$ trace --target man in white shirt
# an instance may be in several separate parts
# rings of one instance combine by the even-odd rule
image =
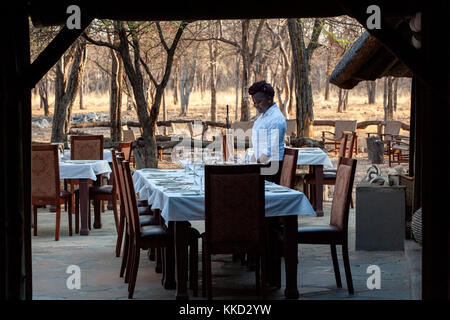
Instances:
[[[282,163],[284,155],[284,138],[286,131],[286,119],[279,109],[277,105],[273,100],[274,96],[274,90],[270,84],[263,80],[255,83],[249,89],[249,93],[252,97],[254,105],[260,115],[253,125],[252,134],[252,143],[255,154],[256,160],[261,163],[269,163],[269,166],[264,170],[267,175],[266,180],[278,183],[280,178]]]

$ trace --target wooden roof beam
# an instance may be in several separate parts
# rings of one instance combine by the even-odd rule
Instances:
[[[27,88],[33,88],[39,81],[57,62],[66,51],[77,39],[91,23],[92,19],[91,17],[86,17],[82,15],[81,18],[81,29],[68,29],[67,25],[64,26],[56,36],[39,55],[33,62],[25,74],[24,82]]]

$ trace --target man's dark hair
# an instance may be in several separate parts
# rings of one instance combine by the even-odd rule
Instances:
[[[256,82],[251,85],[248,91],[250,95],[254,96],[253,95],[259,92],[263,92],[267,97],[273,99],[274,97],[274,90],[272,86],[264,80],[261,81],[257,82]]]

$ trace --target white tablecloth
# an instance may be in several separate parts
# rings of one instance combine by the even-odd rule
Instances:
[[[185,177],[185,170],[165,170],[143,169],[135,172],[133,176],[133,180],[135,192],[139,195],[140,199],[147,200],[152,209],[160,209],[162,217],[167,221],[179,221],[204,220],[204,192],[197,195],[183,195],[184,191],[177,192],[173,192],[165,190],[168,186],[161,186],[156,184],[169,180],[164,175],[174,178],[181,183],[186,181],[191,183],[194,177],[190,176]],[[266,217],[297,215],[316,215],[309,201],[303,193],[276,185],[272,183],[266,182],[266,188],[274,189],[278,190],[283,189],[288,192],[265,191],[265,213]]]
[[[95,181],[97,175],[104,174],[109,178],[110,173],[112,172],[110,167],[108,161],[104,160],[60,160],[59,164],[60,174],[60,179],[90,179]]]
[[[103,154],[103,160],[105,160],[110,163],[112,163],[112,153],[110,149],[104,149]],[[65,150],[64,153],[64,155],[62,155],[61,160],[70,160],[70,156],[71,156],[70,150]]]
[[[319,148],[292,148],[294,149],[298,149],[299,151],[298,156],[297,165],[323,165],[329,167],[333,167],[333,166],[330,159],[329,160],[328,154]]]

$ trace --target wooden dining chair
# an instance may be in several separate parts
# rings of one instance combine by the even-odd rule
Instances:
[[[68,203],[68,211],[69,235],[72,236],[72,202],[71,193],[61,189],[60,184],[59,162],[58,151],[58,145],[32,145],[32,162],[31,166],[32,194],[33,220],[34,236],[37,236],[37,207],[44,205],[56,205],[56,217],[55,240],[58,241],[60,236],[61,204]]]
[[[123,195],[122,191],[123,185],[123,178],[120,177],[121,170],[119,170],[119,161],[125,160],[123,152],[117,152],[112,148],[113,172],[114,180],[116,185],[115,189],[119,200],[120,206],[119,224],[117,241],[116,242],[116,257],[119,257],[120,255],[124,233],[125,223],[125,211],[124,207],[126,200]],[[140,222],[142,226],[149,225],[155,225],[159,224],[157,218],[153,216],[151,211],[148,207],[147,201],[143,202],[138,202],[138,210],[140,218]]]
[[[335,129],[334,133],[327,131],[322,131],[322,141],[325,146],[329,145],[333,145],[332,149],[328,150],[329,152],[333,151],[336,155],[338,152],[338,146],[341,141],[343,131],[352,131],[356,132],[357,126],[357,120],[335,120]],[[358,150],[357,139],[354,146],[354,150],[357,155]]]
[[[71,160],[103,160],[103,153],[104,137],[101,135],[71,135],[70,138],[70,154]],[[78,183],[78,179],[69,179],[70,189],[71,194],[72,192],[72,210],[76,215],[80,214],[76,207],[77,203],[76,195],[77,191],[75,187]],[[75,225],[76,233],[80,232],[79,231],[79,219],[75,218]],[[65,183],[66,186],[66,180]]]
[[[298,229],[297,240],[299,244],[329,244],[331,248],[331,252],[336,282],[340,289],[342,286],[336,250],[336,245],[341,245],[348,290],[350,294],[354,293],[352,278],[348,253],[348,222],[350,201],[353,185],[357,161],[356,159],[342,158],[337,172],[336,181],[331,209],[329,225],[317,226],[300,226]]]
[[[133,183],[129,162],[118,158],[118,163],[122,169],[119,179],[123,179],[123,186],[122,190],[125,201],[124,209],[128,235],[125,239],[124,247],[124,251],[121,269],[121,277],[125,269],[125,282],[128,282],[129,298],[133,297],[139,265],[141,249],[160,248],[170,248],[172,253],[174,252],[174,246],[173,242],[174,236],[173,231],[165,227],[160,220],[158,225],[143,225],[142,219],[139,215],[136,196]],[[190,273],[194,277],[189,280],[194,283],[193,288],[193,295],[197,297],[197,290],[198,258],[194,258],[189,260]],[[200,234],[195,228],[189,227],[189,245],[191,252],[191,257],[198,257],[198,235],[195,239],[194,243],[190,242],[193,239],[192,234]],[[192,249],[196,249],[195,255]],[[171,257],[173,262],[175,257]]]
[[[124,153],[125,160],[129,161],[132,168],[135,168],[135,162],[134,157],[132,151],[132,141],[128,141],[130,142],[120,142],[119,144],[118,151]]]
[[[337,169],[340,166],[341,159],[345,157],[349,158],[353,158],[354,146],[356,142],[357,136],[355,131],[343,131],[339,149],[339,157],[338,159],[337,168],[333,168],[323,170],[323,185],[335,185],[336,181]],[[304,177],[303,183],[305,195],[309,196],[309,191],[308,186],[316,184],[315,177],[313,174],[309,174]],[[352,196],[351,198],[351,208],[355,207],[354,206]],[[350,137],[350,143],[347,149],[348,138]]]
[[[266,270],[265,235],[265,214],[264,179],[260,172],[261,167],[257,165],[243,165],[227,166],[205,165],[205,231],[202,237],[202,261],[203,265],[202,282],[203,293],[208,299],[212,299],[212,281],[211,254],[244,254],[248,253],[256,255],[256,285],[261,296],[265,297]]]

